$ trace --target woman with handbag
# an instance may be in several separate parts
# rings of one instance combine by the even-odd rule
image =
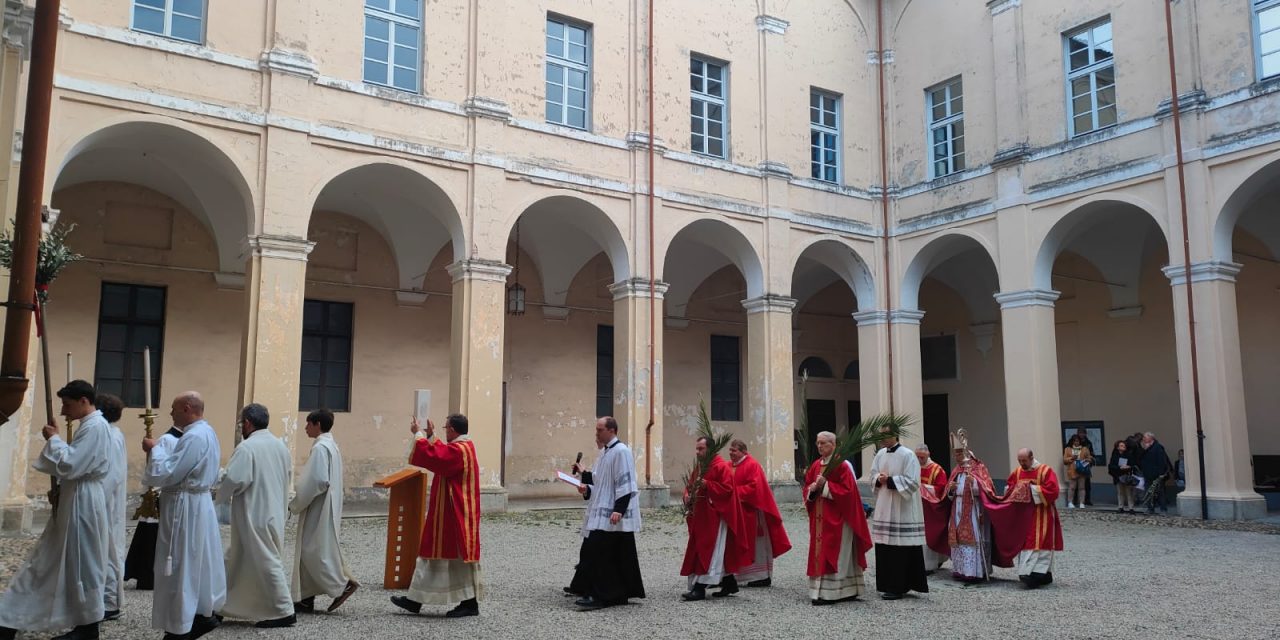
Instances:
[[[1078,507],[1083,508],[1085,495],[1085,480],[1090,477],[1093,461],[1092,453],[1081,437],[1077,434],[1072,436],[1064,450],[1063,455],[1064,465],[1068,479],[1068,508],[1073,509]]]
[[[1134,509],[1135,501],[1135,487],[1137,483],[1131,458],[1131,454],[1125,441],[1118,439],[1113,448],[1108,469],[1117,489],[1118,512],[1136,513]]]

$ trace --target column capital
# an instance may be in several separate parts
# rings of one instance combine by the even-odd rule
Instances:
[[[505,283],[507,276],[513,271],[511,266],[499,261],[476,259],[465,259],[449,264],[447,270],[454,283],[463,280],[470,280],[500,282]]]
[[[993,16],[1021,6],[1021,0],[988,0],[986,4],[991,15]]]
[[[888,324],[889,320],[889,312],[884,310],[869,310],[867,311],[861,311],[853,313],[852,316],[857,326],[871,326],[884,324]]]
[[[21,0],[5,0],[3,12],[3,29],[0,33],[5,45],[21,51],[23,59],[29,59],[34,17],[34,7],[29,7]]]
[[[309,253],[314,249],[315,243],[303,238],[291,236],[281,236],[264,234],[248,236],[242,246],[242,254],[246,257],[264,257],[291,260],[306,261]]]
[[[758,313],[774,312],[791,314],[797,304],[797,299],[775,294],[765,294],[760,296],[742,301],[742,304],[748,315]]]
[[[260,58],[261,67],[273,72],[297,76],[313,81],[319,77],[319,70],[317,62],[305,53],[276,47],[264,52]]]
[[[1203,282],[1220,281],[1234,283],[1243,265],[1234,262],[1213,260],[1191,264],[1191,282]],[[1170,281],[1172,286],[1182,286],[1186,284],[1186,268],[1182,265],[1170,265],[1162,268],[1162,272]]]
[[[774,16],[763,14],[756,17],[756,24],[759,31],[773,34],[784,35],[790,24],[787,20]]]
[[[614,302],[629,298],[644,298],[655,297],[662,300],[670,287],[668,283],[661,281],[654,281],[651,296],[650,281],[644,278],[633,278],[608,285],[608,290],[612,294]]]
[[[466,114],[471,117],[487,118],[504,122],[509,122],[513,116],[508,104],[501,100],[483,96],[475,95],[469,97],[464,101],[463,106]]]
[[[1044,307],[1053,308],[1054,304],[1061,294],[1057,291],[1046,289],[1027,289],[1016,291],[995,293],[994,298],[999,304],[1002,310],[1013,309],[1025,307]]]
[[[926,313],[921,310],[895,309],[888,313],[890,324],[919,325]]]

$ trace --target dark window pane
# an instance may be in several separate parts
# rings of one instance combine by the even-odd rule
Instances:
[[[340,387],[326,386],[324,394],[324,407],[334,411],[349,411],[348,387]]]
[[[129,317],[130,297],[130,290],[128,286],[112,285],[104,285],[102,290],[101,311],[102,316],[114,318],[125,318]]]
[[[351,341],[347,338],[336,337],[327,339],[325,347],[325,356],[328,361],[345,363],[350,361],[351,345]]]
[[[164,288],[108,283],[104,283],[102,289],[94,379],[94,385],[104,392],[114,393],[120,396],[128,406],[137,407],[143,404],[143,377],[142,354],[145,348],[151,348],[153,391],[158,391],[161,373],[164,321],[165,292]]]
[[[319,387],[304,385],[300,390],[299,400],[300,408],[310,410],[316,408],[320,408],[319,397]]]
[[[127,325],[110,323],[112,324],[103,323],[99,329],[99,342],[98,349],[101,351],[123,351],[126,349],[127,329]]]
[[[299,409],[310,410],[323,407],[336,411],[349,411],[350,394],[353,306],[348,303],[305,300],[304,305],[304,322],[301,366],[299,372],[300,380]]]
[[[956,340],[954,335],[925,337],[920,340],[921,352],[922,380],[954,379],[958,378],[957,365]]]
[[[320,382],[320,363],[314,362],[304,361],[301,366],[301,383],[303,386],[318,385]]]

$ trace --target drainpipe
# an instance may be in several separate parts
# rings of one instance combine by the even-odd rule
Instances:
[[[651,486],[651,470],[653,463],[651,439],[651,433],[655,424],[656,412],[655,368],[656,364],[655,342],[656,338],[656,297],[654,220],[656,199],[654,172],[655,165],[654,120],[654,5],[656,0],[648,0],[647,47],[647,114],[648,211],[647,219],[648,231],[649,319],[649,373],[648,377],[649,399],[649,419],[645,429],[645,486]]]
[[[29,353],[32,316],[35,309],[33,302],[36,286],[36,266],[42,221],[41,214],[56,47],[60,0],[37,0],[32,31],[30,70],[23,129],[23,147],[18,181],[17,204],[14,227],[14,251],[5,316],[3,351],[0,355],[0,421],[7,420],[18,411],[29,384],[26,367]]]
[[[1190,347],[1192,392],[1197,441],[1201,512],[1202,520],[1208,520],[1207,481],[1205,474],[1204,435],[1202,414],[1197,347],[1197,338],[1192,277],[1192,267],[1183,150],[1180,120],[1179,94],[1177,80],[1171,0],[1164,0],[1167,51],[1171,92],[1171,115],[1173,123],[1182,235],[1188,326]]]
[[[893,327],[891,315],[893,309],[890,264],[890,228],[888,188],[888,158],[886,124],[887,117],[885,89],[885,59],[883,10],[884,0],[877,0],[877,40],[879,120],[882,226],[883,230],[883,275],[886,311],[890,314],[887,324],[887,357],[888,407],[890,415],[895,413],[894,384],[894,360]]]

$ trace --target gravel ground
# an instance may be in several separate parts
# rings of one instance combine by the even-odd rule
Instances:
[[[357,518],[343,522],[348,561],[364,587],[335,614],[306,616],[292,629],[258,630],[247,624],[228,622],[207,638],[374,638],[390,640],[437,636],[484,638],[564,638],[594,636],[642,639],[716,637],[785,638],[808,636],[897,638],[1000,637],[1073,638],[1149,637],[1270,639],[1280,637],[1276,603],[1280,551],[1280,527],[1205,529],[1192,520],[1122,516],[1092,512],[1063,514],[1067,550],[1058,556],[1054,585],[1033,593],[1023,590],[1011,569],[997,569],[994,582],[966,587],[952,581],[945,569],[930,579],[931,593],[888,603],[875,597],[824,608],[809,606],[806,589],[807,522],[799,507],[787,504],[783,511],[795,548],[778,560],[772,589],[746,589],[737,597],[686,604],[678,599],[686,584],[678,575],[686,534],[678,513],[668,510],[647,513],[644,531],[637,537],[648,597],[639,604],[580,614],[559,589],[568,582],[577,555],[580,511],[539,511],[486,517],[481,528],[486,592],[480,617],[453,621],[440,617],[446,609],[429,607],[419,616],[397,613],[381,586],[385,519]],[[104,639],[160,638],[160,633],[149,628],[151,596],[128,587],[124,619],[102,625]],[[0,538],[0,585],[6,585],[18,561],[34,543],[35,537]],[[874,585],[874,562],[866,579]]]

